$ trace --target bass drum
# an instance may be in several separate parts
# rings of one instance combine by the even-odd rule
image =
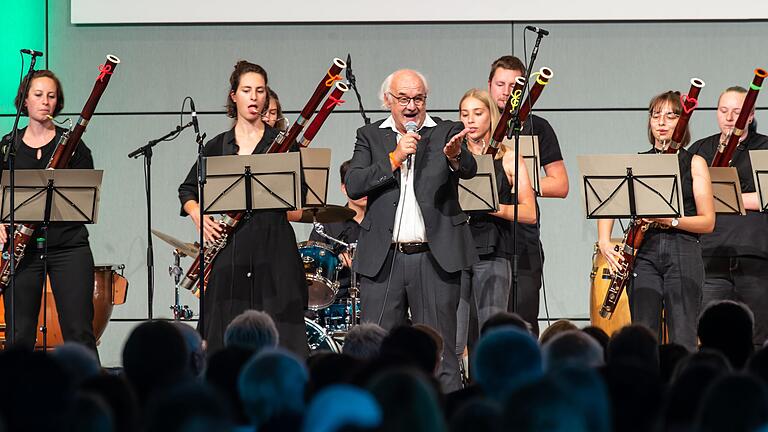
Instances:
[[[320,325],[308,318],[304,318],[307,338],[307,343],[311,353],[319,351],[327,351],[335,353],[341,353],[341,346],[331,337],[328,335]]]
[[[118,270],[122,271],[125,265],[107,265],[94,265],[94,285],[93,294],[94,316],[93,323],[94,333],[97,343],[104,332],[111,316],[114,305],[124,304],[127,296],[128,281],[125,277],[117,273]],[[55,300],[48,280],[45,291],[47,306],[47,311],[42,311],[42,300],[38,323],[38,329],[43,325],[43,313],[46,313],[47,337],[47,347],[53,347],[64,343],[60,325]],[[3,302],[0,295],[0,342],[5,342],[5,322]],[[42,332],[38,331],[37,336],[36,348],[43,349],[43,341]]]
[[[591,287],[590,292],[590,314],[591,324],[602,329],[610,336],[616,331],[627,325],[631,324],[630,312],[626,290],[622,292],[615,310],[611,318],[607,319],[601,317],[600,312],[611,281],[611,273],[608,265],[605,259],[600,252],[597,242],[595,243],[592,260],[592,271],[590,274]],[[615,238],[611,240],[612,245],[616,245],[621,244],[622,240]]]

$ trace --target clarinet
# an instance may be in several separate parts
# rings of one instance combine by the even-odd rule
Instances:
[[[46,169],[55,169],[66,168],[91,118],[100,99],[108,84],[116,66],[120,63],[120,59],[111,54],[106,56],[106,62],[98,67],[99,73],[90,95],[81,112],[78,120],[72,129],[64,132],[57,143],[56,148],[47,165]],[[13,251],[15,262],[16,269],[23,258],[27,246],[35,230],[35,224],[17,224],[14,231],[14,241],[7,244],[16,244]],[[10,251],[5,250],[0,258],[0,294],[6,289],[10,281]]]
[[[281,132],[275,139],[269,148],[268,153],[278,153],[287,152],[296,141],[306,148],[309,144],[332,110],[344,101],[340,99],[342,94],[349,89],[344,83],[338,82],[334,86],[334,82],[341,79],[340,72],[347,65],[340,59],[336,58],[327,73],[320,82],[302,111],[299,118],[285,134]],[[207,287],[213,262],[221,251],[226,247],[229,239],[244,216],[245,212],[228,212],[218,221],[222,228],[221,236],[213,242],[206,242],[201,252],[187,271],[179,286],[188,290],[199,297],[200,260],[205,259],[204,286]],[[302,139],[297,141],[297,138],[312,115],[328,92],[333,87],[334,89],[313,121],[309,125]]]
[[[757,96],[762,85],[763,80],[768,74],[764,69],[758,68],[754,70],[754,77],[744,101],[739,115],[733,129],[728,135],[726,139],[718,145],[718,150],[712,163],[712,167],[729,167],[733,154],[741,138],[746,130],[748,119],[755,106]]]
[[[525,83],[525,78],[521,76],[515,79],[515,83],[499,120],[495,127],[490,141],[484,153],[495,156],[509,129],[513,113],[520,106],[518,113],[519,121],[521,125],[525,123],[533,106],[538,99],[544,88],[552,77],[553,73],[551,69],[543,66],[538,73],[536,81],[530,90],[529,95],[520,107],[521,97]]]
[[[642,244],[645,234],[652,224],[641,219],[637,219],[632,221],[625,233],[621,244],[615,246],[615,250],[621,254],[619,261],[619,271],[612,275],[610,284],[599,313],[602,318],[610,319],[615,311],[622,293],[626,288],[629,282],[629,273],[634,264],[638,251]],[[691,81],[691,86],[687,95],[681,95],[683,110],[671,137],[670,142],[663,147],[663,154],[676,154],[680,148],[690,118],[693,112],[698,105],[698,96],[700,91],[706,84],[700,79],[694,77]]]

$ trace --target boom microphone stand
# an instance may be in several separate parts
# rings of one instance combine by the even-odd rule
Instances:
[[[522,126],[519,115],[519,110],[523,104],[521,101],[517,106],[512,116],[511,123],[508,133],[508,139],[514,138],[514,177],[513,193],[516,200],[518,199],[519,183],[519,166],[520,144],[520,137]],[[513,211],[512,241],[513,245],[512,268],[512,294],[513,312],[518,313],[518,275],[519,257],[517,243],[518,211],[518,204],[516,202]],[[533,27],[534,31],[537,33],[537,37],[526,72],[524,91],[529,88],[529,81],[534,63],[537,56],[540,43],[543,38],[549,32]],[[530,98],[530,92],[525,96]],[[526,26],[526,30],[532,29]]]

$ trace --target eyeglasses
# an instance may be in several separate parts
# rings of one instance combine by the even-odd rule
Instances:
[[[668,112],[664,113],[658,112],[652,112],[650,115],[651,120],[654,121],[658,121],[661,119],[662,115],[666,120],[671,121],[677,120],[680,116],[680,114],[673,112]]]
[[[412,100],[416,106],[423,106],[428,96],[422,95],[418,95],[413,97],[401,96],[397,96],[389,92],[388,93],[392,98],[396,99],[399,105],[404,107],[408,105]]]

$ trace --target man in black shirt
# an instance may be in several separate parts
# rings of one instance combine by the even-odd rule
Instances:
[[[515,305],[513,292],[509,295],[509,310],[520,314],[526,321],[530,323],[535,334],[538,334],[539,290],[542,283],[543,260],[544,256],[540,240],[539,226],[519,223],[518,228],[517,252],[519,257],[517,301]],[[569,188],[568,177],[556,134],[550,124],[545,119],[531,114],[522,128],[521,135],[534,135],[538,137],[540,158],[541,165],[547,175],[540,180],[538,195],[543,197],[566,198]],[[501,111],[504,107],[517,77],[526,75],[524,65],[520,59],[510,55],[501,57],[492,63],[488,81],[489,91]]]
[[[341,189],[344,195],[347,199],[347,206],[351,209],[355,211],[355,215],[352,219],[345,221],[322,224],[324,233],[329,236],[348,244],[357,242],[360,230],[360,223],[365,215],[367,200],[367,196],[356,200],[349,199],[344,182],[350,161],[348,160],[341,164],[339,169],[341,181]],[[348,291],[351,284],[351,258],[347,250],[343,246],[328,239],[317,232],[314,228],[310,235],[309,240],[328,244],[338,253],[343,266],[338,275],[339,287],[337,298],[343,298],[348,296]]]
[[[716,216],[716,225],[713,233],[701,236],[702,252],[706,273],[703,291],[703,308],[710,302],[725,299],[730,299],[743,302],[753,311],[755,320],[754,343],[761,346],[768,337],[768,291],[765,286],[768,279],[768,215],[759,211],[760,205],[754,182],[749,150],[768,149],[768,137],[757,133],[753,123],[754,109],[748,120],[749,126],[741,137],[732,157],[731,165],[737,169],[745,208],[747,212],[746,216],[721,214]],[[741,87],[730,87],[723,92],[718,101],[717,120],[721,132],[691,144],[690,152],[700,155],[711,165],[720,142],[726,141],[733,129],[742,107],[747,91]]]

